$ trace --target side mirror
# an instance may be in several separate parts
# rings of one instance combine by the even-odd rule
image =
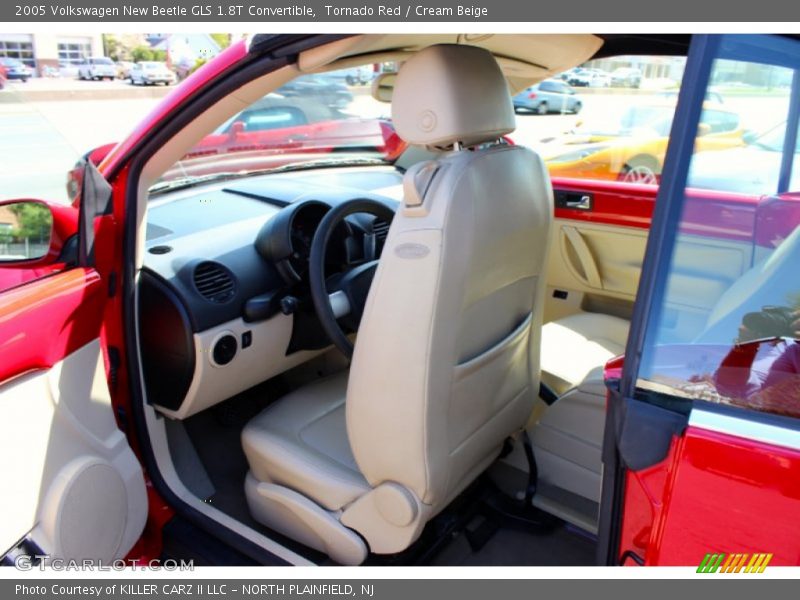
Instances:
[[[117,144],[115,143],[110,143],[95,148],[85,153],[82,158],[78,160],[71,170],[67,173],[67,182],[66,186],[68,199],[74,203],[77,199],[80,192],[83,180],[83,175],[87,161],[91,161],[94,165],[99,165]]]
[[[13,200],[0,203],[0,265],[11,263],[21,263],[40,260],[50,255],[53,244],[54,223],[53,214],[48,205],[43,202],[35,200]]]
[[[382,73],[373,79],[371,93],[373,98],[380,102],[391,103],[393,92],[397,77],[397,73],[390,72],[388,73]]]

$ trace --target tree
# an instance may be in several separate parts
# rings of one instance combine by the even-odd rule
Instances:
[[[141,45],[134,47],[131,51],[131,57],[135,63],[136,62],[150,61],[154,60],[154,51],[150,48],[146,46]]]
[[[112,34],[102,34],[103,42],[103,46],[105,51],[105,55],[115,61],[119,61],[123,58],[121,56],[123,48],[121,42]]]
[[[51,234],[52,224],[52,216],[50,210],[46,205],[33,202],[22,202],[10,205],[7,208],[16,216],[18,224],[17,228],[12,231],[11,235],[16,238],[21,239],[28,238],[35,241],[42,242],[49,240]]]
[[[213,33],[209,34],[219,46],[222,51],[231,44],[231,34],[227,33]]]

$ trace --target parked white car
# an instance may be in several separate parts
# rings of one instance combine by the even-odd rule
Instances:
[[[103,79],[114,80],[117,74],[116,66],[110,58],[106,57],[91,57],[83,60],[78,67],[78,78],[82,80],[99,80]]]
[[[152,85],[159,84],[170,85],[176,81],[176,75],[167,67],[166,63],[153,61],[145,61],[136,63],[131,67],[129,74],[130,80],[133,85]]]
[[[598,69],[579,68],[574,70],[567,78],[568,84],[579,87],[609,87],[611,80],[607,73]]]

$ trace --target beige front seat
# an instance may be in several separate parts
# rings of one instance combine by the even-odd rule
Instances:
[[[516,126],[505,78],[489,52],[472,46],[445,45],[428,47],[406,62],[399,74],[393,96],[393,121],[398,134],[409,143],[443,150],[440,159],[411,167],[404,177],[404,200],[395,217],[365,306],[350,372],[311,384],[279,400],[252,420],[243,431],[243,444],[251,469],[246,482],[247,497],[253,517],[278,532],[324,552],[340,563],[359,564],[368,552],[397,554],[417,539],[426,523],[496,459],[506,438],[526,425],[538,391],[541,314],[545,284],[543,276],[552,212],[552,191],[545,165],[530,149],[493,143]]]
[[[546,407],[531,431],[540,482],[557,487],[599,503],[602,464],[601,457],[605,419],[606,391],[603,378],[603,367],[608,360],[623,353],[631,322],[617,317],[596,313],[578,313],[545,324],[542,333],[542,355],[541,364],[542,380],[560,397],[553,405]]]

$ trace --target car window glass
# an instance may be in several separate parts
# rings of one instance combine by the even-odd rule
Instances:
[[[53,217],[50,209],[45,204],[33,201],[20,201],[0,204],[0,292],[13,288],[60,271],[65,267],[64,263],[55,261],[50,257],[59,255],[55,250],[61,251],[63,241],[53,235]]]
[[[517,143],[531,146],[544,160],[552,177],[598,181],[657,185],[660,179],[678,93],[684,70],[685,58],[668,56],[618,56],[594,60],[554,77],[559,81],[551,90],[561,95],[563,103],[543,116],[532,107],[527,112],[519,111],[516,130],[511,137]]]
[[[311,161],[371,161],[390,164],[404,150],[405,144],[395,133],[391,120],[391,105],[375,100],[371,94],[371,83],[376,73],[396,71],[397,63],[382,63],[298,77],[260,98],[209,133],[177,163],[167,170],[150,190],[155,192],[166,189],[175,181],[181,185],[214,177],[240,177],[249,173],[298,168]]]
[[[724,98],[725,110],[704,108],[698,129],[679,220],[674,225],[676,235],[662,294],[654,304],[654,314],[647,330],[638,383],[641,390],[784,415],[800,416],[800,209],[800,185],[797,141],[783,152],[787,134],[800,137],[787,126],[800,99],[792,97],[791,86],[797,70],[748,60],[717,59],[713,64],[710,83]]]

